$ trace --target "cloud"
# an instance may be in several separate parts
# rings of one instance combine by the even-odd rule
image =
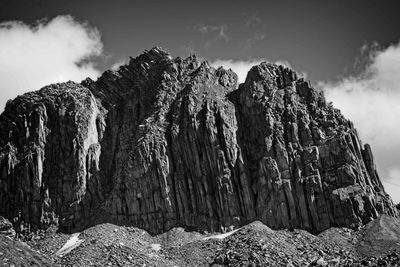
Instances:
[[[369,49],[364,45],[361,50],[362,54],[367,51],[367,63],[364,68],[360,73],[343,78],[335,82],[319,82],[318,86],[324,90],[327,99],[333,102],[334,106],[340,109],[345,116],[354,122],[361,138],[365,142],[371,144],[374,154],[380,176],[385,182],[386,188],[396,202],[400,202],[400,90],[400,43],[388,46],[386,49],[380,49],[375,45]]]
[[[400,194],[399,196],[400,186],[399,181],[394,179],[386,179],[388,180],[383,180],[383,183],[387,193],[389,193],[392,197],[393,201],[396,203],[400,203]],[[389,171],[389,177],[400,177],[400,169],[394,168]]]
[[[251,38],[247,39],[247,48],[252,48],[254,44],[258,41],[264,40],[265,39],[265,35],[262,33],[257,32],[257,33],[254,34]]]
[[[261,40],[265,39],[265,35],[261,33],[255,33],[254,38],[256,40]]]
[[[258,16],[254,14],[250,16],[245,20],[245,22],[247,27],[249,27],[253,29],[257,28],[259,30],[255,32],[251,31],[250,37],[246,40],[246,48],[249,49],[253,47],[257,42],[264,40],[266,36],[265,35],[264,33],[260,32],[260,28],[264,28],[265,25],[262,25],[262,19]]]
[[[249,26],[255,26],[261,24],[262,20],[261,18],[255,15],[253,15],[249,17],[246,20],[246,25]]]
[[[226,24],[220,25],[212,25],[196,24],[193,29],[196,31],[201,33],[202,34],[206,34],[217,33],[217,39],[219,39],[227,41],[230,39],[226,32],[227,32],[227,28],[228,28]]]
[[[33,25],[28,25],[20,21],[9,21],[0,23],[0,91],[1,95],[0,102],[0,111],[2,111],[7,100],[15,97],[28,91],[36,90],[48,84],[70,80],[79,82],[87,77],[95,78],[99,75],[99,71],[93,66],[93,59],[102,53],[102,44],[99,31],[85,23],[80,22],[68,15],[62,15],[46,21],[42,20]]]
[[[115,63],[111,65],[110,70],[116,71],[123,65],[127,65],[129,63],[129,59],[121,59],[115,62]]]

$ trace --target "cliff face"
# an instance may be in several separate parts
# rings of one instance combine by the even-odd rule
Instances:
[[[211,68],[206,62],[199,62],[194,56],[184,59],[172,58],[161,49],[155,48],[134,59],[117,71],[107,71],[96,81],[86,80],[80,84],[70,82],[52,85],[35,92],[25,94],[8,103],[0,119],[0,215],[7,217],[23,230],[33,230],[55,224],[69,230],[81,228],[97,221],[128,223],[156,233],[165,231],[176,225],[199,229],[218,230],[231,225],[239,226],[258,218],[272,228],[301,228],[317,232],[333,226],[356,226],[369,221],[380,213],[396,216],[396,212],[389,196],[385,193],[375,168],[370,147],[362,145],[352,124],[330,105],[326,103],[323,95],[290,70],[273,64],[263,63],[251,69],[245,82],[236,89],[237,77],[232,71]]]
[[[249,174],[255,200],[255,209],[257,216],[264,222],[274,228],[290,228],[297,227],[319,231],[338,225],[355,226],[369,221],[380,213],[395,215],[396,212],[390,199],[385,193],[374,165],[372,153],[369,145],[362,145],[352,123],[344,118],[337,109],[326,103],[324,95],[311,87],[310,83],[298,78],[294,71],[281,67],[263,63],[251,69],[244,84],[239,85],[239,90],[232,93],[231,98],[235,104],[239,128],[238,133],[238,143],[243,152],[244,161]]]

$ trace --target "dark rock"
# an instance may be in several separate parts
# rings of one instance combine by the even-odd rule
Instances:
[[[13,226],[11,222],[3,217],[0,216],[0,234],[5,235],[10,237],[14,237],[16,233],[15,232],[13,228]]]
[[[245,83],[240,85],[238,90],[229,95],[235,104],[238,123],[238,140],[249,180],[252,185],[256,214],[265,223],[273,228],[302,228],[318,232],[335,225],[343,225],[355,227],[369,221],[380,213],[396,216],[397,213],[390,198],[385,192],[376,171],[371,150],[368,145],[362,146],[356,131],[338,110],[327,104],[322,93],[312,88],[309,83],[299,79],[290,79],[282,74],[282,69],[273,64],[263,63],[251,69]]]
[[[1,266],[30,266],[47,267],[60,266],[53,263],[50,258],[42,254],[37,251],[32,249],[24,243],[13,239],[3,235],[0,235],[0,262]]]
[[[95,82],[88,79],[79,84],[71,82],[47,86],[38,91],[25,94],[8,103],[0,118],[0,214],[12,220],[20,231],[29,231],[55,224],[67,230],[75,230],[100,221],[131,224],[156,233],[163,232],[177,225],[204,230],[220,231],[232,225],[237,227],[258,218],[272,228],[300,228],[318,232],[333,226],[359,226],[382,214],[397,215],[390,197],[385,193],[374,164],[370,146],[362,146],[354,127],[339,112],[326,102],[322,94],[311,87],[310,83],[298,78],[294,71],[273,64],[263,63],[251,69],[245,82],[236,89],[237,77],[231,70],[215,69],[191,56],[185,59],[172,58],[162,49],[154,48],[133,59],[117,71],[107,71]]]

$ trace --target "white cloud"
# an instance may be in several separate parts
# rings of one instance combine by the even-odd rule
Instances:
[[[198,32],[204,35],[210,36],[214,36],[212,38],[207,40],[204,44],[204,47],[208,49],[214,43],[221,40],[227,42],[231,39],[230,38],[227,33],[228,28],[226,24],[220,25],[212,25],[198,24],[193,27],[193,30]]]
[[[98,56],[102,53],[102,44],[99,31],[85,23],[79,22],[69,15],[58,16],[48,21],[39,21],[36,25],[31,26],[19,21],[11,21],[0,23],[0,113],[5,105],[6,101],[28,91],[36,90],[48,84],[70,80],[79,82],[87,77],[95,78],[99,75],[99,71],[94,67],[91,58]]]
[[[227,29],[227,25],[226,24],[220,25],[209,25],[199,24],[194,26],[194,30],[199,32],[203,34],[216,33],[217,33],[217,38],[220,39],[227,41],[229,40],[229,36],[226,33]]]
[[[119,60],[112,65],[111,65],[110,69],[114,71],[116,71],[123,65],[125,65],[129,63],[129,60],[127,59],[121,59]]]
[[[399,195],[400,189],[400,185],[397,179],[387,179],[387,180],[383,180],[383,183],[387,193],[389,193],[392,197],[395,203],[400,203],[400,193]],[[400,168],[393,168],[389,170],[389,177],[400,177]]]
[[[261,40],[265,39],[265,35],[261,33],[255,33],[254,38],[256,40]]]
[[[360,74],[343,78],[337,82],[320,82],[319,85],[324,91],[327,99],[333,102],[334,106],[340,109],[345,116],[354,122],[361,138],[365,142],[371,144],[381,178],[386,181],[385,187],[396,203],[400,201],[400,91],[400,44],[392,45],[385,49],[370,51],[367,65]],[[366,48],[364,45],[361,49],[365,52]]]
[[[254,14],[253,15],[247,18],[246,21],[246,25],[249,26],[256,26],[260,24],[261,24],[262,20],[260,17]]]
[[[261,41],[265,39],[265,35],[262,33],[256,32],[258,33],[255,33],[252,37],[247,39],[247,43],[246,48],[250,49],[251,48],[257,43],[255,42]]]

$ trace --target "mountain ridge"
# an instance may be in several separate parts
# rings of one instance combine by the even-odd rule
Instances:
[[[152,48],[115,71],[106,71],[96,82],[86,78],[81,84],[70,82],[47,86],[38,91],[25,94],[8,103],[5,110],[0,116],[0,214],[10,219],[20,232],[29,232],[55,224],[68,231],[84,228],[97,222],[115,222],[137,226],[153,233],[165,232],[175,226],[216,231],[232,226],[236,228],[258,218],[272,229],[301,228],[317,233],[333,226],[357,227],[382,214],[398,216],[390,197],[385,193],[374,164],[371,149],[368,145],[363,146],[351,122],[345,119],[338,110],[326,103],[324,96],[290,69],[265,62],[251,68],[244,83],[237,86],[237,75],[230,70],[216,69],[192,56],[185,59],[173,58],[160,48]]]

